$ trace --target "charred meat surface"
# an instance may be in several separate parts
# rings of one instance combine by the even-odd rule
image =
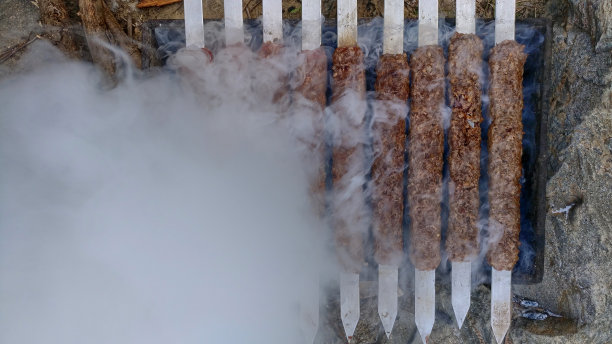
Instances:
[[[377,69],[377,77],[375,87],[378,100],[372,129],[373,135],[373,146],[375,157],[372,167],[372,184],[373,230],[375,242],[375,259],[380,264],[397,264],[401,261],[403,249],[403,240],[402,225],[404,205],[403,198],[403,184],[404,156],[406,143],[405,120],[407,113],[407,102],[409,95],[409,67],[406,54],[385,54],[380,58]]]
[[[477,219],[479,210],[479,195],[478,184],[480,176],[480,158],[481,130],[480,125],[482,121],[481,104],[481,91],[480,76],[482,72],[482,63],[483,43],[476,35],[456,33],[451,38],[448,53],[448,74],[450,85],[451,123],[448,137],[449,143],[449,170],[450,174],[449,195],[450,214],[446,242],[446,250],[451,261],[461,262],[477,255],[479,251]]]
[[[441,218],[441,198],[444,143],[444,134],[442,112],[445,100],[444,95],[445,82],[444,77],[444,57],[442,47],[432,45],[418,48],[412,56],[410,66],[413,77],[412,82],[409,139],[408,149],[409,155],[408,186],[408,197],[411,234],[410,249],[410,259],[418,270],[431,270],[436,268],[440,262]]]
[[[283,50],[283,46],[281,44],[270,42],[266,42],[264,43],[263,43],[259,51],[259,56],[263,58],[275,57],[281,55]]]
[[[363,183],[365,179],[365,159],[363,147],[365,140],[364,129],[365,107],[365,70],[363,53],[359,47],[342,47],[335,50],[333,57],[333,83],[332,87],[333,93],[332,100],[334,113],[332,118],[333,148],[332,157],[333,161],[332,166],[333,190],[332,199],[333,221],[335,230],[337,251],[340,262],[347,271],[354,272],[359,272],[364,259],[363,236],[368,227],[366,218],[365,201],[363,190]]]
[[[300,76],[299,78],[298,85],[296,85],[296,92],[309,101],[321,107],[321,111],[325,107],[326,103],[327,75],[327,57],[323,48],[318,48],[320,49],[302,51],[300,61],[301,62],[296,73]]]
[[[496,45],[492,50],[489,58],[490,78],[490,87],[489,91],[491,124],[489,128],[488,139],[489,159],[488,163],[489,185],[489,231],[490,239],[493,243],[488,252],[487,256],[489,264],[497,270],[512,270],[518,260],[520,224],[520,186],[523,130],[522,121],[522,111],[523,105],[522,88],[523,68],[527,57],[524,51],[524,46],[512,40],[507,40]]]

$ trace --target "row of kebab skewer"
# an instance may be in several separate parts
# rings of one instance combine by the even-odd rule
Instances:
[[[470,308],[471,263],[480,253],[478,220],[480,174],[482,67],[483,43],[475,33],[475,0],[457,0],[457,28],[450,41],[447,63],[442,47],[438,45],[438,1],[419,0],[418,47],[409,58],[403,50],[404,21],[403,0],[385,0],[383,55],[378,62],[375,87],[377,98],[373,123],[375,159],[371,167],[372,189],[372,226],[379,277],[378,311],[387,336],[391,335],[397,312],[398,269],[403,255],[403,213],[407,202],[410,221],[409,257],[415,268],[415,321],[423,342],[427,343],[435,318],[435,270],[441,262],[441,208],[443,177],[444,141],[443,110],[445,102],[445,76],[449,79],[449,97],[452,113],[448,134],[449,198],[450,210],[445,249],[452,264],[452,304],[460,328]],[[491,120],[488,133],[489,229],[495,238],[488,248],[487,259],[492,268],[491,326],[497,341],[501,344],[510,325],[511,311],[511,271],[518,260],[520,223],[519,205],[522,149],[522,75],[526,56],[521,45],[514,41],[514,0],[496,0],[495,46],[489,53],[489,113]],[[361,184],[346,176],[366,176],[364,145],[365,109],[348,105],[356,99],[365,105],[366,89],[364,54],[357,44],[357,15],[356,0],[338,0],[338,45],[332,56],[332,105],[334,119],[339,126],[332,150],[332,173],[333,185],[331,207],[337,254],[343,270],[340,277],[341,316],[346,336],[350,343],[359,318],[359,276],[364,260],[363,234],[369,225],[364,212],[366,200]],[[303,0],[302,37],[301,81],[293,91],[317,107],[313,117],[317,140],[324,141],[323,113],[326,106],[327,72],[327,56],[321,46],[321,0]],[[263,58],[280,54],[282,50],[282,0],[263,0],[263,22],[264,44],[259,53]],[[186,43],[188,48],[205,48],[201,0],[185,0]],[[241,1],[225,0],[226,46],[244,43]],[[312,189],[321,201],[325,192],[324,144],[311,146],[320,157],[319,174],[312,181]],[[309,314],[312,325],[304,334],[307,343],[313,341],[318,325],[318,301]],[[406,187],[403,178],[406,151],[408,158]],[[406,115],[410,125],[406,135]],[[402,196],[407,186],[407,200]]]

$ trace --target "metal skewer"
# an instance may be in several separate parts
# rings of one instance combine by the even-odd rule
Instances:
[[[313,50],[319,48],[321,44],[321,0],[302,0],[302,50]]]
[[[398,310],[398,302],[397,298],[398,294],[398,265],[391,265],[379,264],[378,269],[378,278],[379,282],[378,295],[378,313],[386,333],[387,337],[390,337],[394,325]],[[403,53],[404,13],[404,0],[387,0],[384,2],[383,53],[392,55]]]
[[[469,310],[471,301],[471,261],[467,261],[452,261],[452,294],[451,299],[454,312],[457,322],[460,329]],[[461,33],[470,34],[475,34],[475,0],[456,0],[456,31]]]
[[[350,344],[360,316],[359,281],[359,274],[352,272],[341,272],[340,280],[341,318],[346,335]],[[357,30],[357,0],[337,0],[337,35],[338,33],[337,44],[338,48],[343,47],[350,47],[357,46],[358,31]]]
[[[320,48],[321,42],[321,0],[302,0],[302,50],[314,50]],[[302,333],[303,343],[308,344],[312,344],[317,334],[319,323],[319,278],[313,278],[308,282],[311,286],[312,290],[306,294],[306,298],[300,302],[302,318],[301,329]],[[275,24],[278,38],[282,38],[282,21],[281,25]],[[266,31],[266,12],[264,8],[264,34]],[[282,12],[277,12],[274,16],[282,17]],[[327,70],[327,63],[322,66],[325,73]],[[325,94],[325,85],[321,89],[321,93]],[[272,26],[272,24],[269,20],[267,25]],[[283,10],[278,6],[277,11]],[[317,99],[308,99],[314,102]],[[306,67],[310,65],[305,62]],[[313,94],[309,92],[307,93],[312,96]],[[271,37],[273,42],[275,37]],[[305,54],[312,53],[307,51]],[[297,93],[301,90],[295,90]],[[306,69],[305,72],[310,72]]]
[[[419,14],[418,27],[418,46],[434,45],[438,45],[438,2],[430,0],[419,0],[418,9]]]
[[[432,330],[435,318],[435,270],[430,270],[422,271],[415,268],[415,322],[423,343],[427,343]]]
[[[452,291],[451,300],[458,327],[461,328],[470,307],[471,299],[471,261],[457,262],[452,261],[452,271],[451,275],[452,281]]]
[[[510,326],[511,318],[511,271],[499,270],[492,268],[492,279],[491,302],[491,324],[497,343],[502,343]]]
[[[430,270],[422,271],[415,268],[415,322],[423,343],[427,343],[430,334],[435,320],[435,270]],[[418,46],[434,45],[438,45],[438,1],[434,0],[419,0],[418,42]]]
[[[456,31],[462,33],[471,34],[475,34],[475,0],[456,0]]]
[[[390,337],[394,325],[398,310],[398,302],[397,298],[398,294],[398,266],[388,265],[378,265],[378,272],[379,283],[378,296],[378,313],[388,338]]]
[[[403,54],[404,13],[404,4],[403,0],[386,0],[384,4],[384,11],[383,36],[383,54]]]
[[[240,43],[244,43],[244,39],[242,5],[242,0],[224,0],[224,20],[225,26],[226,46],[228,46]]]
[[[350,343],[352,343],[352,338],[360,316],[359,291],[359,274],[348,272],[341,272],[340,281],[340,294],[341,302],[340,306],[341,310],[341,317],[346,336]]]
[[[492,269],[491,320],[491,324],[495,338],[498,343],[502,343],[510,326],[511,320],[511,271]],[[515,0],[496,0],[495,15],[495,43],[497,44],[507,40],[514,40],[515,24]]]
[[[184,0],[184,20],[185,26],[186,48],[205,48],[205,41],[203,21],[203,13],[202,0]]]
[[[263,41],[266,42],[281,43],[283,38],[282,19],[282,0],[263,0],[262,6],[263,8]]]
[[[338,33],[338,47],[351,47],[357,45],[357,0],[337,0],[337,11],[338,25],[337,29]]]

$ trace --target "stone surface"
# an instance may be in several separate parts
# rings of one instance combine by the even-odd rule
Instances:
[[[546,222],[546,239],[545,272],[543,282],[539,285],[515,288],[523,295],[534,297],[554,308],[560,313],[576,322],[579,329],[574,333],[542,331],[541,342],[554,343],[608,343],[612,341],[612,334],[609,329],[612,318],[612,301],[609,296],[612,285],[612,278],[609,273],[612,269],[612,254],[610,236],[612,232],[612,196],[612,151],[610,144],[612,137],[612,109],[610,105],[611,92],[607,91],[593,96],[599,96],[601,100],[599,105],[582,117],[581,122],[574,128],[571,141],[559,155],[560,165],[547,184],[547,199],[550,210]],[[558,213],[554,211],[571,205],[567,213]],[[522,332],[520,339],[530,338]],[[532,333],[540,332],[532,329]]]
[[[547,190],[546,194],[549,211],[546,221],[545,275],[541,285],[517,288],[527,296],[536,297],[577,322],[579,329],[575,334],[569,334],[557,340],[566,343],[573,342],[606,343],[612,341],[609,326],[612,321],[612,303],[607,296],[612,288],[612,278],[608,272],[612,269],[612,257],[610,235],[612,228],[612,198],[609,194],[612,190],[612,107],[612,59],[610,50],[607,46],[612,28],[612,3],[608,1],[559,1],[550,5],[551,15],[554,19],[552,47],[548,145],[549,149]],[[558,209],[571,206],[567,212],[559,214]]]
[[[38,27],[39,11],[32,1],[26,0],[10,0],[8,1],[0,1],[0,49],[4,49],[9,46],[27,37],[29,33]]]
[[[583,117],[596,107],[602,102],[602,94],[610,85],[612,78],[611,71],[612,63],[611,52],[601,48],[607,39],[604,34],[612,32],[612,1],[576,1],[577,7],[560,0],[551,2],[549,6],[554,23],[553,27],[551,59],[551,80],[550,84],[551,94],[549,122],[549,175],[553,174],[559,167],[562,152],[572,140],[574,128],[583,121]],[[598,7],[592,3],[599,3]],[[592,4],[587,7],[586,3]]]
[[[4,52],[7,49],[28,40],[28,37],[33,38],[30,33],[39,31],[39,11],[32,1],[26,0],[5,0],[0,2],[0,52]],[[9,73],[16,67],[16,63],[23,51],[20,51],[5,62],[0,64],[0,78]]]
[[[605,0],[571,0],[568,9],[568,24],[577,29],[584,31],[591,37],[592,41],[595,45],[596,50],[599,52],[612,50],[612,2]]]

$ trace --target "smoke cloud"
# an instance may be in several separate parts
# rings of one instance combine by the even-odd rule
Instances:
[[[321,243],[325,226],[315,213],[308,192],[308,170],[273,104],[253,96],[251,73],[262,71],[256,61],[220,61],[221,69],[201,69],[205,80],[189,73],[195,82],[187,82],[173,71],[163,70],[126,80],[110,91],[101,88],[101,74],[91,65],[61,60],[51,48],[42,43],[33,45],[24,61],[27,72],[0,81],[0,264],[0,343],[299,343],[301,301],[318,287],[319,263],[336,261],[325,256]],[[230,69],[232,65],[248,62],[248,69]],[[42,64],[40,58],[56,56]],[[185,60],[199,63],[197,58]]]
[[[294,97],[291,111],[274,100],[287,72],[293,72],[292,86],[301,81],[294,71],[298,64],[300,27],[285,26],[286,53],[263,63],[252,50],[261,44],[259,25],[247,29],[247,47],[224,47],[223,23],[208,22],[206,44],[215,53],[213,65],[200,51],[182,51],[168,59],[169,68],[140,74],[126,69],[125,78],[114,90],[103,89],[104,79],[92,65],[65,61],[57,51],[39,41],[31,45],[19,68],[25,72],[0,80],[0,324],[0,343],[299,343],[305,300],[316,303],[319,277],[336,276],[336,256],[323,249],[334,249],[330,231],[320,218],[308,189],[320,170],[322,143],[308,140],[314,138],[313,114],[323,118],[315,104],[304,104]],[[393,122],[395,118],[372,118],[378,104],[373,100],[374,69],[382,52],[382,18],[359,26],[359,45],[365,53],[367,99],[349,95],[344,99],[356,123]],[[474,263],[473,286],[487,281],[486,249],[499,233],[488,221],[486,148],[482,147],[479,230],[487,234],[481,238],[481,251]],[[530,219],[524,216],[520,267],[527,271],[535,254],[529,243]],[[543,36],[525,26],[518,26],[517,37],[530,53],[541,46]],[[533,76],[525,82],[524,122],[535,122],[533,102],[529,100],[537,85]],[[163,51],[173,53],[181,47],[180,39],[161,29],[154,31]],[[361,189],[368,176],[360,167],[346,174],[344,181],[351,191]],[[407,22],[403,46],[409,56],[417,47],[416,22]],[[486,54],[483,58],[483,133],[489,127]],[[338,138],[344,123],[334,122],[332,107],[327,107],[327,138]],[[525,147],[530,162],[535,157],[535,125],[526,125]],[[485,43],[485,52],[493,45],[493,24],[478,23],[477,31]],[[329,58],[335,44],[335,30],[325,27],[322,37]],[[454,30],[441,21],[440,40],[444,48]],[[363,208],[361,200],[343,215],[350,220]],[[349,140],[352,145],[371,144],[360,132]],[[411,274],[401,274],[401,284],[411,286]],[[354,228],[368,235],[367,219]],[[521,200],[524,215],[530,207],[526,195]],[[450,112],[446,105],[443,109],[446,129]],[[335,194],[336,199],[347,199],[348,192]],[[405,253],[402,266],[410,266]],[[383,152],[371,151],[369,159]],[[402,117],[408,108],[396,111]]]

